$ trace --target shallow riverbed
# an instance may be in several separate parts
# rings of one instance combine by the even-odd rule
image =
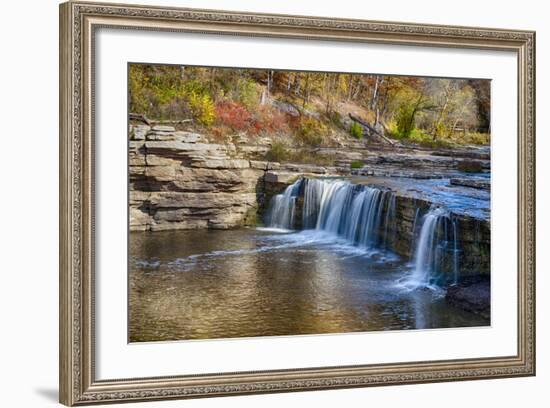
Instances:
[[[129,288],[130,317],[129,336],[130,342],[145,341],[220,338],[352,332],[364,331],[484,326],[490,324],[487,319],[447,304],[442,290],[423,289],[411,290],[406,283],[413,269],[408,260],[388,252],[363,250],[327,234],[313,230],[292,233],[258,229],[240,229],[227,231],[200,230],[196,231],[136,232],[130,233]]]

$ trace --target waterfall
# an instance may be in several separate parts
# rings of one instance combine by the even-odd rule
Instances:
[[[413,243],[414,245],[414,240],[416,236],[416,229],[420,212],[420,208],[418,207],[417,207],[415,212],[415,216],[411,230],[412,242],[411,247]],[[414,252],[412,251],[410,251],[410,261],[412,261],[414,256]]]
[[[272,198],[265,223],[271,228],[294,229],[301,223],[301,229],[315,230],[343,238],[354,245],[370,248],[392,249],[395,241],[396,227],[396,197],[393,192],[381,188],[356,184],[341,179],[301,179],[285,189],[283,193]],[[412,230],[412,235],[414,250],[410,256],[415,266],[408,284],[413,287],[431,287],[435,285],[457,282],[459,269],[458,223],[455,217],[446,209],[438,206],[432,206],[427,213],[421,216],[420,208],[416,209]],[[298,196],[304,196],[300,202],[301,218],[297,215]]]
[[[414,254],[414,268],[411,280],[415,287],[428,287],[442,283],[448,283],[451,279],[456,283],[458,276],[458,239],[457,222],[446,209],[440,207],[432,206],[428,212],[422,219],[422,223]],[[448,278],[452,275],[452,279]]]
[[[316,227],[318,214],[320,206],[320,201],[325,187],[328,183],[322,180],[316,179],[305,179],[304,198],[304,202],[302,214],[302,225],[304,229],[312,229]]]
[[[318,204],[318,215],[315,226],[317,230],[329,232],[342,237],[355,244],[366,247],[386,247],[391,240],[395,231],[395,195],[390,191],[382,190],[378,188],[352,184],[348,181],[321,181],[322,187],[319,189],[318,180],[313,189],[319,197],[313,201]],[[315,210],[308,209],[308,213],[315,213]]]
[[[275,195],[272,199],[267,214],[266,224],[270,227],[284,229],[294,229],[295,225],[296,199],[297,200],[300,190],[302,180],[301,179],[289,186],[288,186],[282,194]]]
[[[344,180],[303,179],[288,187],[284,192],[272,198],[267,224],[271,227],[291,229],[295,226],[296,198],[303,183],[302,229],[314,229],[332,234],[346,239],[356,245],[367,247],[378,247],[387,248],[393,239],[395,232],[395,196],[391,191],[387,191],[377,188],[354,184]]]

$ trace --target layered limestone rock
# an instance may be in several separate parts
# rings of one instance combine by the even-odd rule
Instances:
[[[263,214],[271,196],[281,191],[290,180],[309,175],[330,173],[333,169],[312,165],[281,164],[263,160],[271,142],[269,138],[259,138],[253,146],[247,138],[240,135],[235,136],[232,143],[222,144],[211,143],[198,133],[179,131],[170,126],[131,125],[129,145],[130,210],[130,230],[199,229],[203,228],[224,229],[256,224],[258,214]],[[266,188],[265,177],[270,180],[268,184],[272,188]]]
[[[209,143],[200,134],[189,132],[180,132],[169,126],[160,126],[150,127],[141,125],[131,127],[129,144],[130,210],[130,230],[196,229],[201,228],[225,229],[254,223],[259,199],[262,194],[263,175],[268,168],[277,166],[273,163],[251,162],[240,153],[235,146]]]
[[[396,177],[401,177],[423,179],[448,177],[449,172],[456,171],[471,173],[478,173],[490,171],[490,152],[481,149],[469,148],[457,148],[450,150],[442,150],[428,151],[417,148],[406,148],[400,147],[389,150],[385,148],[370,148],[361,159],[353,159],[357,162],[362,162],[362,167],[352,170],[352,174],[363,176]]]
[[[336,166],[323,166],[308,164],[282,164],[266,161],[265,156],[272,141],[268,138],[259,138],[253,143],[242,135],[234,136],[232,142],[224,144],[211,143],[201,134],[176,130],[170,126],[131,125],[129,130],[130,230],[152,230],[208,228],[223,229],[256,224],[256,217],[264,213],[273,195],[281,192],[300,177],[320,177],[349,175],[351,161],[363,161],[364,167],[350,173],[411,176],[437,178],[439,173],[465,166],[475,171],[489,168],[489,154],[485,151],[423,151],[419,149],[400,149],[375,146],[339,149],[319,148],[314,154],[335,158]],[[464,252],[469,254],[463,265],[474,264],[487,260],[490,246],[488,222],[459,215]],[[395,251],[405,256],[411,255],[412,229],[417,209],[427,209],[431,203],[413,198],[397,196],[397,224]],[[472,181],[455,178],[450,183],[464,185]],[[480,182],[473,188],[488,188]]]

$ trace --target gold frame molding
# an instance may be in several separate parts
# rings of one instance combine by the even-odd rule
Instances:
[[[60,5],[60,347],[60,402],[69,406],[96,403],[122,402],[276,392],[510,377],[535,375],[535,32],[527,31],[355,20],[283,15],[256,14],[236,12],[80,2],[69,2]],[[511,51],[517,53],[518,75],[518,345],[517,355],[486,358],[388,364],[344,366],[239,373],[103,380],[96,380],[94,373],[94,262],[93,225],[94,203],[93,154],[93,63],[94,31],[101,27],[128,29],[210,33],[233,35],[366,42],[389,44],[433,46]]]

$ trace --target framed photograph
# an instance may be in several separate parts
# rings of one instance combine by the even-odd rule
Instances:
[[[142,6],[67,2],[60,6],[60,398],[65,405],[119,402],[526,376],[535,375],[535,32],[525,31]]]

